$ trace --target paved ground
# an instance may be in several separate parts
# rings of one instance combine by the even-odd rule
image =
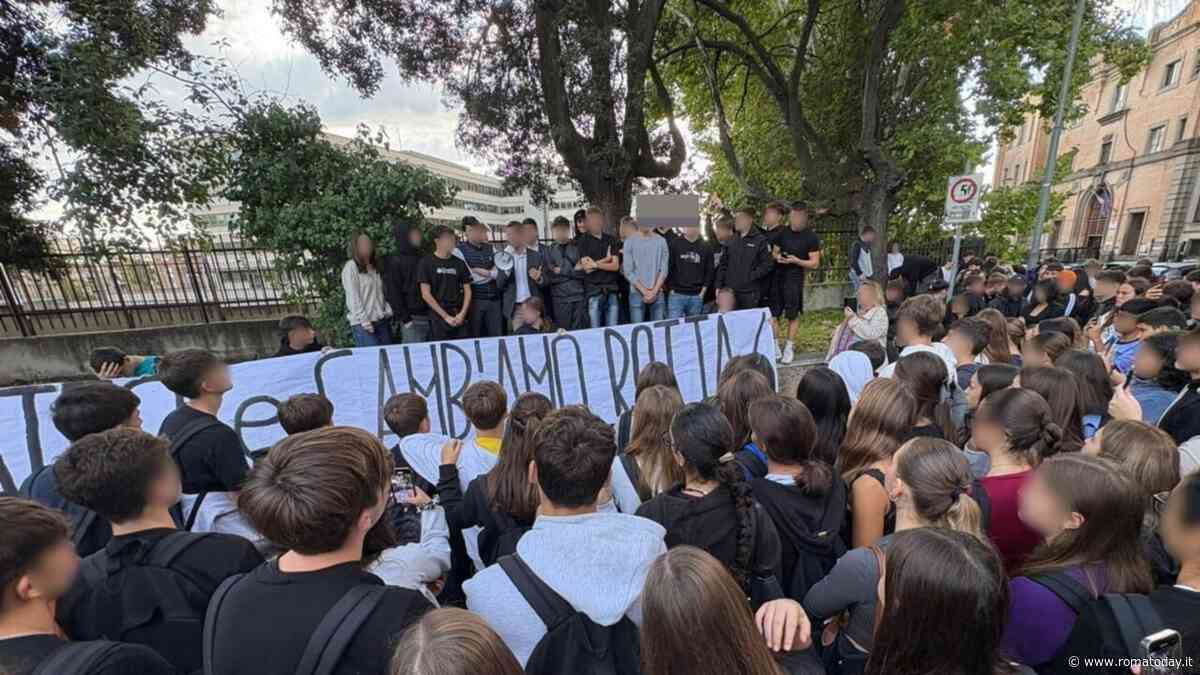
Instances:
[[[779,391],[788,396],[794,396],[799,382],[807,370],[816,366],[824,365],[824,353],[810,353],[808,354],[798,354],[792,365],[778,365],[779,383]]]

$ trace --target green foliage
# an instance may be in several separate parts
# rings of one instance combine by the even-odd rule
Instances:
[[[349,344],[350,333],[345,316],[345,301],[339,274],[348,257],[349,243],[354,232],[363,231],[375,242],[379,256],[392,251],[396,225],[423,226],[423,208],[441,208],[453,195],[447,183],[422,167],[382,159],[377,146],[385,140],[379,135],[372,137],[363,127],[350,143],[334,145],[322,136],[320,118],[312,108],[303,105],[290,109],[273,102],[253,105],[239,122],[233,137],[235,156],[225,197],[242,205],[231,229],[276,252],[276,264],[280,271],[297,273],[306,280],[321,303],[315,322],[324,335],[337,336],[335,343]]]
[[[15,172],[26,179],[16,192],[0,190],[0,212],[9,214],[1,224],[6,239],[23,237],[24,215],[34,208],[37,189],[64,203],[66,223],[76,226],[86,241],[142,238],[147,224],[163,235],[186,221],[188,208],[206,203],[222,179],[225,157],[224,134],[239,102],[233,78],[226,73],[214,73],[212,60],[192,56],[182,45],[182,35],[199,35],[216,9],[213,0],[20,0],[0,3],[0,126],[6,133],[5,177]],[[150,76],[165,78],[182,87],[187,97],[187,106],[167,105]]]
[[[977,236],[985,239],[988,250],[1008,262],[1018,262],[1023,261],[1029,248],[1040,196],[1040,185],[1036,183],[1027,183],[1017,186],[1007,186],[994,189],[983,197],[983,217],[980,223],[964,226],[964,236]],[[1046,223],[1047,234],[1051,228],[1051,224],[1063,210],[1069,193],[1052,191]]]

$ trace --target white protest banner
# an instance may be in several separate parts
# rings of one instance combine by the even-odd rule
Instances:
[[[701,316],[566,333],[493,338],[341,350],[240,363],[231,366],[234,388],[226,394],[220,417],[237,431],[249,450],[266,449],[285,435],[276,420],[275,404],[295,394],[317,392],[334,402],[336,424],[357,426],[376,433],[388,444],[391,433],[381,419],[383,403],[396,392],[417,392],[428,398],[433,429],[461,438],[472,432],[461,407],[462,392],[473,382],[492,380],[503,384],[512,402],[520,394],[534,390],[548,396],[557,405],[581,404],[611,423],[632,406],[637,372],[652,360],[666,363],[675,371],[684,400],[697,401],[715,394],[719,372],[732,357],[759,352],[774,363],[775,343],[767,311],[758,308],[722,315]],[[4,438],[3,459],[18,484],[41,462],[52,460],[69,445],[53,425],[49,408],[64,384],[43,384],[0,389],[0,437]],[[118,382],[140,396],[145,430],[156,434],[164,417],[181,402],[152,377]]]

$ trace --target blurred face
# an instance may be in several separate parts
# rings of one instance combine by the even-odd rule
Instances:
[[[1112,298],[1118,294],[1119,286],[1108,281],[1096,279],[1092,283],[1093,288],[1097,297],[1103,299]]]
[[[1102,439],[1104,428],[1100,427],[1093,436],[1085,441],[1083,448],[1083,452],[1088,455],[1095,456],[1101,455]]]
[[[718,310],[723,313],[733,311],[736,307],[736,299],[733,293],[728,291],[717,293],[716,301],[717,301]]]
[[[899,242],[892,244],[889,248],[889,252],[894,254],[898,254],[901,252]]]
[[[1028,339],[1022,346],[1021,354],[1024,367],[1047,367],[1053,365],[1046,353],[1036,348]]]
[[[408,240],[411,246],[415,248],[420,248],[423,243],[423,236],[421,230],[418,228],[413,228],[408,231]]]
[[[310,327],[299,327],[291,330],[288,334],[289,343],[294,345],[305,346],[311,344],[315,339],[315,331]]]
[[[956,354],[970,354],[973,347],[972,341],[960,332],[951,330],[947,335],[943,341]]]
[[[1065,293],[1069,292],[1073,290],[1073,284],[1066,278],[1062,276],[1058,276],[1056,279],[1056,283],[1058,288],[1061,292]]]
[[[877,237],[877,233],[873,231],[864,231],[861,236],[863,242],[870,244],[874,242]]]
[[[987,452],[1004,448],[1007,443],[1007,437],[1004,430],[986,414],[986,403],[979,408],[981,409],[972,426],[972,443],[976,449]]]
[[[1023,295],[1025,291],[1025,285],[1020,283],[1010,283],[1006,285],[1008,292],[1012,297],[1018,297]]]
[[[439,254],[443,257],[450,255],[456,243],[456,239],[453,233],[445,233],[435,241],[435,245]]]
[[[76,578],[78,573],[80,560],[71,541],[65,538],[41,554],[27,572],[15,580],[13,589],[22,602],[52,602],[66,593]]]
[[[365,235],[359,235],[355,242],[355,249],[360,259],[368,259],[371,255],[373,251],[373,243],[369,237]]]
[[[1136,293],[1134,287],[1128,284],[1121,284],[1118,288],[1115,297],[1115,305],[1119,307],[1129,300],[1130,300],[1136,297]]]
[[[727,242],[733,235],[733,230],[723,226],[717,226],[715,229],[715,234],[719,242]]]
[[[538,239],[538,229],[536,224],[530,223],[526,223],[524,226],[525,245],[531,245],[537,243]]]
[[[918,329],[915,323],[909,319],[905,318],[897,321],[896,339],[899,344],[907,346],[914,343],[920,337]]]
[[[227,365],[222,363],[215,367],[207,374],[202,383],[202,388],[205,392],[212,393],[222,394],[232,389],[233,386],[230,371]]]
[[[1118,311],[1114,314],[1113,321],[1113,326],[1116,331],[1124,335],[1132,334],[1138,330],[1137,316],[1124,312]]]
[[[968,406],[970,410],[974,410],[978,408],[983,396],[983,388],[979,380],[978,373],[975,373],[971,379],[966,394]]]
[[[1159,353],[1143,344],[1137,351],[1135,357],[1133,371],[1136,377],[1146,379],[1153,379],[1159,376],[1165,364],[1164,360]]]
[[[570,227],[565,225],[560,226],[553,227],[553,235],[556,242],[560,244],[566,244],[570,239]]]
[[[858,290],[856,294],[857,299],[860,310],[868,309],[879,305],[879,299],[876,291],[874,287],[864,284]]]
[[[1192,339],[1180,340],[1176,355],[1176,367],[1181,370],[1194,374],[1200,372],[1200,341]]]
[[[151,483],[147,497],[147,503],[161,507],[168,508],[179,500],[181,493],[181,480],[178,465],[167,455],[163,463],[163,467],[156,479]]]
[[[750,215],[743,213],[737,213],[735,216],[735,227],[738,232],[744,233],[750,230],[754,223],[753,219]]]
[[[793,228],[800,229],[808,226],[809,217],[807,209],[792,209],[789,213],[789,223]]]
[[[586,228],[588,232],[594,235],[599,235],[603,233],[604,227],[604,220],[602,214],[594,213],[589,213],[586,217]]]
[[[694,240],[699,238],[701,233],[700,227],[696,225],[684,227],[683,233],[686,238],[690,240]]]
[[[969,285],[967,290],[977,295],[981,295],[985,293],[986,289],[985,281],[978,281]]]
[[[480,245],[486,242],[488,237],[488,232],[487,227],[481,224],[482,225],[473,225],[467,228],[467,236],[469,241],[473,244]]]
[[[532,326],[537,324],[541,317],[539,312],[529,303],[522,303],[518,311],[519,317],[524,324]]]
[[[517,248],[524,246],[525,242],[523,226],[511,226],[506,229],[506,238],[509,244]]]
[[[1160,530],[1166,549],[1176,561],[1193,561],[1200,558],[1200,526],[1186,523],[1186,497],[1182,486],[1174,488],[1170,496],[1165,513],[1161,521]]]
[[[957,298],[951,302],[951,309],[954,314],[960,317],[964,317],[968,314],[970,310],[968,302],[965,299]]]
[[[771,226],[781,225],[784,219],[782,215],[774,209],[767,209],[764,213],[764,222]]]
[[[1047,268],[1044,268],[1039,271],[1039,280],[1044,280],[1049,279],[1051,280],[1056,279],[1058,272],[1055,270]]]
[[[1046,540],[1050,540],[1067,530],[1076,529],[1083,524],[1083,518],[1077,513],[1072,512],[1067,504],[1055,493],[1044,479],[1042,471],[1036,471],[1020,492],[1018,515],[1023,523],[1040,534]]]
[[[887,302],[895,304],[900,302],[903,298],[903,293],[900,289],[888,288],[885,292],[886,294]]]

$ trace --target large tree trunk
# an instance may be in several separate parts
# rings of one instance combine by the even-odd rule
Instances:
[[[903,183],[902,176],[897,171],[885,171],[883,175],[877,176],[875,180],[868,182],[865,187],[862,207],[860,211],[860,228],[871,225],[876,230],[876,239],[871,251],[873,278],[885,287],[888,277],[887,262],[887,251],[889,244],[888,219],[898,203],[897,193]]]
[[[573,171],[574,177],[580,182],[585,197],[590,205],[599,206],[605,213],[605,230],[614,236],[618,235],[620,219],[632,212],[633,184],[632,175],[623,180],[602,176],[600,168],[589,168],[588,175],[582,176]]]

